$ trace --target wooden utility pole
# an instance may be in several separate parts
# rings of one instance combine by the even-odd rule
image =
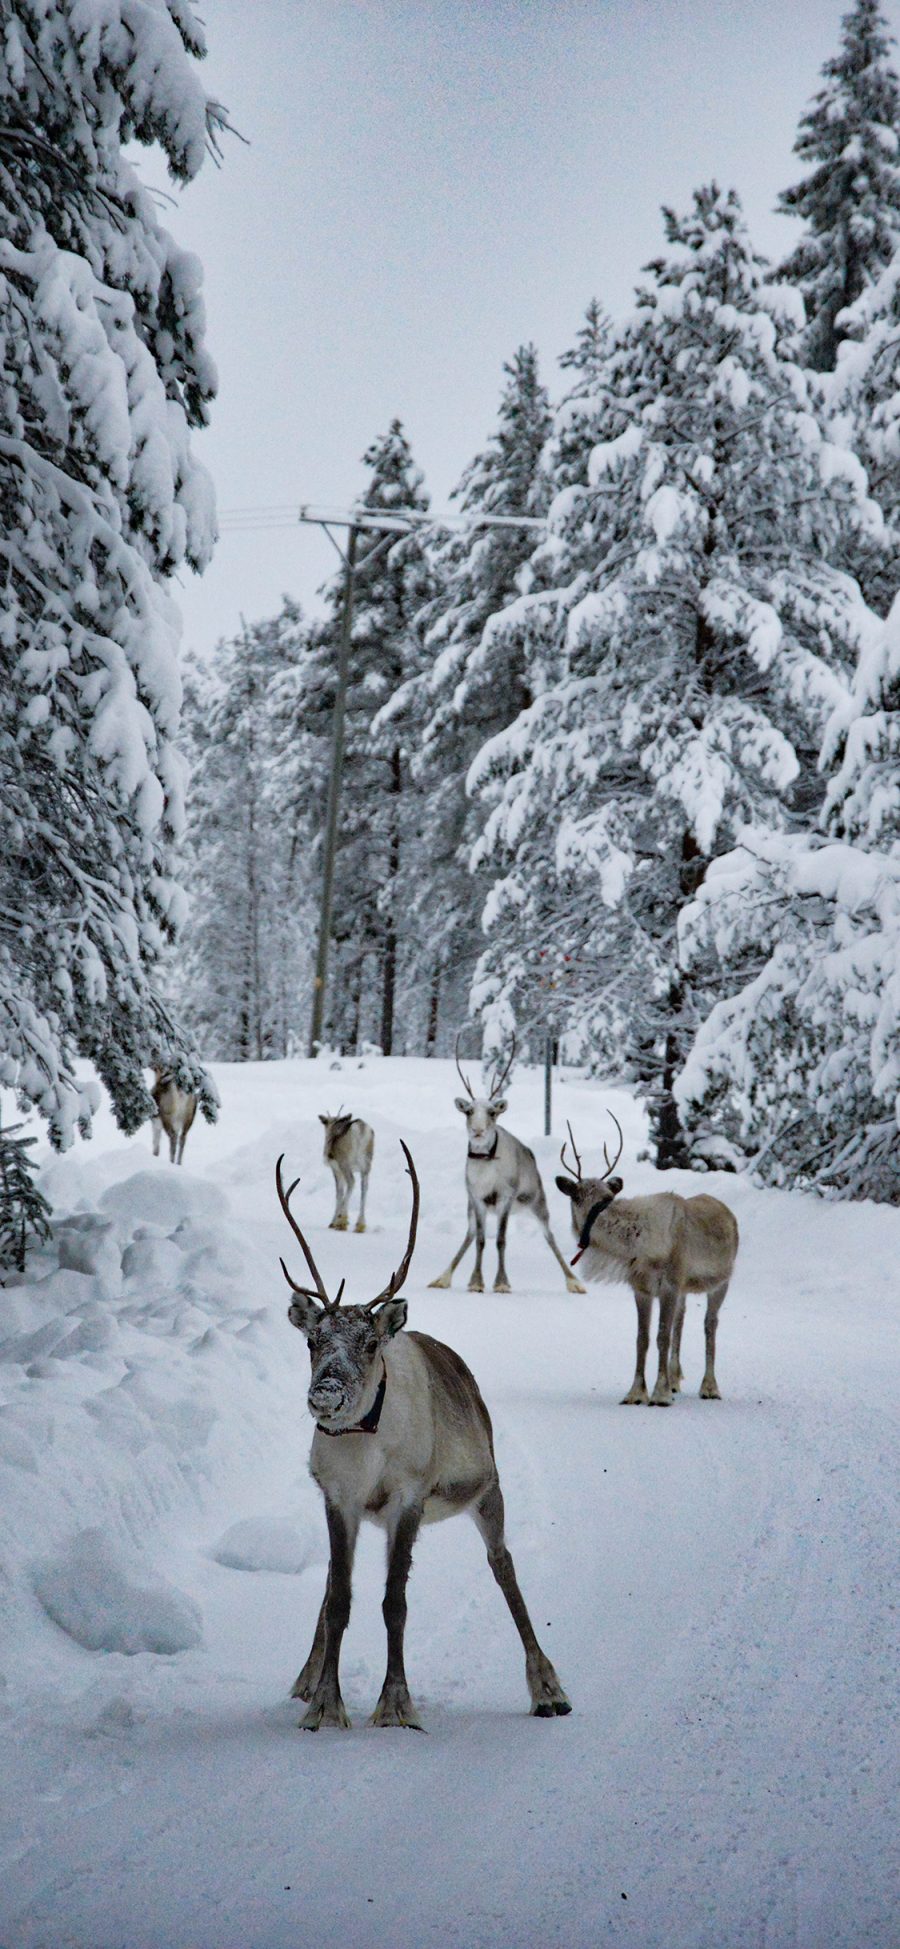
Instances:
[[[327,799],[319,931],[309,1048],[309,1056],[315,1056],[322,1037],[330,939],[337,830],[342,777],[345,725],[345,710],[353,613],[357,533],[357,527],[350,527],[345,559],[345,582],[332,735],[332,755]]]

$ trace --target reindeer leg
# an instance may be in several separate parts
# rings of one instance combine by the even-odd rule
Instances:
[[[631,1405],[648,1404],[648,1395],[645,1376],[646,1355],[649,1343],[650,1323],[652,1308],[652,1294],[644,1291],[634,1290],[638,1318],[636,1364],[634,1379],[630,1390],[623,1399],[622,1404]]]
[[[329,1228],[341,1230],[346,1230],[348,1223],[346,1211],[346,1207],[348,1196],[348,1188],[343,1170],[336,1164],[332,1163],[331,1167],[334,1176],[336,1197],[335,1210]]]
[[[650,1405],[671,1405],[674,1398],[669,1372],[670,1346],[675,1315],[681,1297],[677,1288],[663,1283],[660,1290],[657,1344],[659,1365],[657,1379],[650,1401]]]
[[[292,1688],[291,1697],[309,1701],[319,1681],[324,1656],[326,1611],[328,1598],[328,1580],[326,1580],[326,1589],[319,1612],[312,1645],[307,1659]]]
[[[499,1483],[496,1479],[471,1512],[486,1546],[490,1568],[504,1596],[520,1636],[526,1655],[526,1677],[531,1697],[531,1713],[536,1716],[566,1715],[572,1710],[552,1664],[543,1652],[536,1638],[529,1614],[519,1587],[512,1558],[505,1544],[504,1529],[504,1505]]]
[[[381,1694],[370,1723],[375,1726],[404,1727],[423,1731],[408,1691],[404,1662],[404,1636],[407,1613],[406,1586],[411,1565],[413,1547],[421,1521],[421,1509],[415,1505],[402,1510],[388,1540],[388,1573],[382,1609],[387,1632],[388,1647],[387,1668]]]
[[[169,1133],[170,1161],[174,1165],[177,1161],[176,1155],[177,1143],[177,1136],[174,1127]]]
[[[683,1293],[679,1299],[673,1324],[669,1363],[669,1376],[673,1393],[677,1393],[680,1389],[684,1376],[680,1358],[682,1333],[685,1315],[686,1297]]]
[[[484,1288],[482,1261],[485,1242],[485,1221],[483,1208],[476,1205],[474,1209],[475,1237],[476,1246],[475,1259],[472,1274],[468,1283],[468,1291],[483,1292]]]
[[[162,1125],[160,1119],[154,1116],[151,1120],[152,1124],[152,1135],[153,1153],[154,1157],[158,1157],[159,1153],[162,1134]]]
[[[430,1289],[446,1289],[450,1287],[453,1273],[471,1244],[475,1236],[475,1223],[474,1216],[470,1207],[467,1232],[461,1245],[445,1272],[430,1283]]]
[[[541,1226],[546,1242],[565,1275],[567,1291],[574,1294],[584,1294],[586,1289],[575,1276],[570,1265],[561,1252],[554,1238],[550,1227],[548,1210],[545,1199],[542,1194],[539,1202],[535,1202],[533,1208]]]
[[[728,1289],[727,1280],[707,1293],[707,1308],[705,1320],[706,1360],[705,1372],[700,1390],[700,1399],[721,1399],[715,1375],[715,1352],[718,1314]]]
[[[498,1219],[497,1242],[498,1265],[493,1291],[507,1294],[511,1290],[508,1280],[505,1263],[505,1255],[506,1237],[511,1205],[507,1205],[500,1214]]]
[[[340,1693],[339,1676],[339,1659],[342,1640],[350,1616],[352,1567],[358,1526],[358,1519],[349,1520],[336,1504],[326,1502],[331,1555],[325,1601],[324,1645],[321,1669],[306,1712],[300,1723],[302,1729],[317,1731],[322,1725],[345,1728],[350,1724]]]
[[[369,1166],[360,1173],[361,1190],[360,1207],[355,1229],[357,1233],[364,1233],[366,1229],[365,1213],[369,1173]]]

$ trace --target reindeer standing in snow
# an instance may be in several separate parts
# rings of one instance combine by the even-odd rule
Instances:
[[[387,1670],[371,1724],[422,1729],[408,1690],[404,1661],[406,1586],[419,1525],[466,1512],[472,1516],[487,1547],[489,1565],[507,1603],[524,1648],[532,1714],[543,1718],[568,1714],[571,1706],[551,1663],[537,1641],[504,1537],[504,1505],[495,1461],[490,1418],[473,1375],[455,1351],[425,1333],[405,1332],[407,1301],[399,1296],[411,1263],[417,1228],[419,1189],[412,1157],[403,1143],[413,1194],[408,1241],[403,1260],[383,1290],[365,1304],[341,1306],[344,1281],[332,1301],[289,1203],[295,1186],[284,1189],[280,1157],[275,1170],[280,1205],[303,1252],[313,1285],[299,1285],[280,1261],[293,1295],[288,1320],[306,1336],[312,1365],[307,1400],[316,1425],[309,1468],[324,1496],[331,1548],[327,1583],[309,1655],[291,1694],[307,1702],[302,1728],[349,1727],[339,1683],[339,1653],[350,1613],[353,1558],[361,1520],[373,1521],[387,1532],[388,1562],[383,1612],[387,1633]]]
[[[588,1280],[631,1285],[638,1315],[636,1368],[633,1383],[622,1404],[670,1405],[681,1384],[680,1346],[688,1292],[707,1293],[705,1326],[706,1366],[699,1396],[704,1399],[721,1399],[714,1371],[718,1313],[728,1290],[739,1243],[738,1224],[728,1206],[704,1193],[687,1198],[671,1191],[626,1199],[620,1196],[624,1181],[613,1174],[624,1144],[620,1124],[610,1111],[619,1135],[619,1149],[611,1161],[604,1143],[605,1173],[599,1178],[584,1179],[571,1125],[567,1126],[577,1177],[557,1176],[557,1186],[571,1201],[572,1222],[579,1248],[572,1263],[584,1256]],[[645,1373],[653,1300],[659,1295],[658,1375],[652,1396],[648,1396]],[[567,1171],[566,1148],[564,1144],[560,1159]]]
[[[181,1166],[186,1138],[196,1115],[197,1096],[180,1088],[171,1069],[156,1065],[154,1069],[154,1079],[150,1092],[156,1106],[156,1113],[152,1118],[153,1154],[158,1157],[163,1130],[169,1138],[170,1161]]]
[[[455,1106],[466,1118],[468,1141],[465,1178],[468,1206],[468,1223],[465,1238],[446,1271],[430,1283],[436,1289],[450,1288],[453,1273],[474,1239],[477,1251],[468,1290],[480,1292],[484,1290],[482,1267],[487,1211],[496,1209],[498,1266],[493,1290],[502,1293],[510,1292],[505,1263],[506,1234],[510,1215],[514,1209],[531,1211],[541,1227],[548,1246],[565,1274],[567,1291],[582,1294],[585,1289],[571,1271],[552,1234],[544,1189],[533,1152],[497,1122],[508,1105],[501,1093],[509,1075],[515,1053],[515,1040],[503,1072],[496,1069],[486,1098],[476,1098],[469,1081],[461,1070],[457,1037],[456,1067],[467,1096],[455,1098]]]
[[[355,1229],[359,1234],[366,1231],[365,1213],[368,1181],[374,1155],[374,1134],[368,1123],[339,1111],[335,1117],[320,1113],[319,1119],[325,1128],[323,1155],[331,1170],[335,1181],[336,1205],[330,1228],[344,1231],[348,1229],[348,1207],[356,1175],[360,1177],[361,1192],[359,1213]]]

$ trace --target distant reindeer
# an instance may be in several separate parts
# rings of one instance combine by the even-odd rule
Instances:
[[[339,1685],[339,1655],[350,1612],[352,1566],[360,1522],[366,1518],[386,1530],[388,1566],[383,1612],[387,1631],[387,1670],[371,1724],[421,1729],[408,1689],[404,1661],[406,1586],[419,1525],[465,1512],[471,1514],[487,1547],[489,1565],[507,1602],[524,1647],[532,1714],[547,1717],[571,1710],[554,1669],[538,1644],[504,1538],[504,1506],[495,1462],[491,1422],[473,1375],[453,1349],[419,1332],[404,1332],[408,1302],[397,1297],[409,1270],[417,1232],[419,1189],[412,1156],[402,1143],[414,1196],[405,1257],[385,1288],[366,1304],[341,1307],[343,1280],[334,1301],[329,1298],[307,1242],[289,1207],[295,1184],[284,1190],[281,1157],[276,1166],[277,1195],[313,1278],[313,1289],[297,1285],[280,1260],[293,1295],[287,1318],[306,1336],[312,1361],[307,1403],[316,1423],[309,1468],[324,1496],[330,1544],[327,1584],[309,1656],[294,1685],[291,1695],[309,1702],[301,1727],[349,1726]]]
[[[610,1111],[619,1135],[619,1149],[611,1161],[604,1143],[605,1172],[601,1178],[584,1179],[571,1127],[567,1126],[577,1177],[557,1176],[557,1187],[571,1199],[573,1227],[579,1243],[573,1263],[583,1258],[588,1280],[631,1285],[638,1316],[636,1368],[633,1383],[622,1404],[648,1404],[645,1370],[653,1299],[659,1297],[658,1353],[660,1369],[649,1405],[670,1405],[683,1380],[680,1352],[687,1293],[707,1292],[705,1324],[706,1364],[699,1396],[704,1399],[721,1399],[715,1375],[715,1351],[718,1314],[728,1289],[739,1243],[738,1225],[728,1206],[705,1194],[685,1198],[672,1191],[624,1199],[622,1179],[611,1175],[624,1147],[621,1127]],[[566,1147],[564,1143],[560,1159],[567,1171]]]
[[[551,1232],[545,1194],[533,1151],[497,1123],[507,1105],[501,1093],[510,1072],[515,1052],[515,1039],[503,1072],[495,1070],[486,1098],[476,1098],[468,1079],[461,1070],[457,1037],[456,1067],[467,1096],[455,1098],[455,1106],[466,1118],[468,1143],[465,1179],[468,1207],[468,1222],[465,1238],[445,1272],[431,1282],[432,1288],[449,1289],[453,1273],[474,1239],[477,1247],[469,1291],[484,1291],[482,1267],[487,1210],[496,1210],[498,1267],[493,1290],[506,1293],[510,1291],[505,1264],[506,1232],[512,1210],[530,1210],[539,1222],[548,1246],[565,1274],[568,1292],[583,1293],[585,1289],[573,1275]]]
[[[156,1105],[156,1113],[152,1119],[153,1141],[153,1154],[158,1157],[163,1129],[168,1137],[170,1150],[170,1161],[181,1166],[186,1138],[196,1115],[197,1095],[182,1090],[177,1083],[172,1068],[156,1065],[154,1069],[154,1079],[150,1092]]]
[[[320,1115],[319,1119],[325,1128],[323,1155],[334,1176],[337,1204],[329,1227],[343,1231],[348,1229],[348,1206],[356,1175],[360,1177],[361,1190],[360,1207],[355,1230],[361,1234],[366,1231],[365,1212],[367,1191],[374,1150],[374,1134],[368,1123],[339,1111],[336,1116]]]

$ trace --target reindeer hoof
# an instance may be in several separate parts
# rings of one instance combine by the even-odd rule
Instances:
[[[649,1405],[656,1406],[668,1406],[673,1404],[674,1400],[674,1395],[671,1388],[663,1389],[656,1387],[650,1399]]]
[[[645,1405],[649,1404],[649,1398],[646,1387],[633,1387],[626,1396],[622,1398],[621,1405]]]
[[[529,1674],[529,1684],[531,1692],[531,1715],[541,1717],[564,1716],[571,1712],[571,1705],[549,1660],[542,1656],[540,1666]]]
[[[356,1233],[366,1233],[366,1225],[365,1221],[361,1219],[357,1221],[354,1229]]]
[[[329,1228],[344,1232],[348,1230],[348,1220],[346,1215],[340,1215],[332,1220]]]
[[[715,1380],[709,1381],[704,1380],[699,1391],[699,1398],[710,1400],[721,1400],[721,1395],[717,1384]]]
[[[496,1293],[510,1293],[511,1289],[508,1280],[499,1278],[494,1281],[493,1291]]]
[[[472,1292],[483,1293],[484,1289],[483,1279],[472,1277],[468,1283],[468,1291]]]
[[[429,1289],[438,1289],[442,1290],[449,1289],[451,1284],[450,1275],[444,1274],[429,1282]]]
[[[314,1696],[307,1712],[299,1723],[300,1729],[314,1731],[324,1727],[339,1729],[350,1729],[351,1723],[341,1699],[318,1699]]]
[[[383,1693],[368,1723],[374,1727],[405,1728],[425,1733],[425,1729],[417,1718],[414,1706],[408,1693],[388,1696]]]
[[[312,1697],[315,1688],[312,1678],[307,1674],[307,1670],[305,1667],[300,1673],[294,1683],[289,1696],[294,1699],[309,1701]]]
[[[567,1277],[566,1284],[567,1291],[572,1294],[585,1294],[586,1290],[585,1286],[576,1278],[572,1277]]]

